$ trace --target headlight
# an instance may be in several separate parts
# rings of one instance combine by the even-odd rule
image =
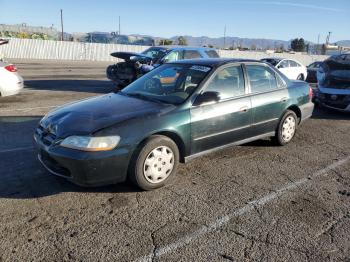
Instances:
[[[60,145],[63,147],[80,150],[83,151],[105,151],[114,149],[118,144],[120,140],[120,136],[110,136],[100,137],[80,136],[71,136],[66,138],[62,141]]]

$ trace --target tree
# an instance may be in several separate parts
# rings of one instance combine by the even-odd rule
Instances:
[[[304,52],[305,50],[305,42],[303,38],[296,38],[291,41],[291,48],[293,51],[300,52]]]
[[[252,44],[250,48],[250,50],[257,50],[257,46],[254,44]]]
[[[183,36],[179,36],[177,40],[178,40],[178,45],[181,45],[186,46],[187,44],[187,39]]]
[[[173,41],[168,39],[163,39],[159,40],[159,45],[164,45],[164,46],[168,45],[172,45],[173,43]]]

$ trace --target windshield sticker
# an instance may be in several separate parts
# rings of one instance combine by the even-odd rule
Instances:
[[[199,71],[206,72],[210,71],[211,68],[210,67],[202,66],[195,65],[190,68],[190,69]]]

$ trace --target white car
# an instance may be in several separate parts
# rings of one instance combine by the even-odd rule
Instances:
[[[297,80],[305,80],[307,77],[307,68],[299,62],[291,59],[271,58],[267,58],[260,60],[266,62],[274,66],[279,69],[282,73],[290,79]]]
[[[23,78],[18,74],[17,69],[13,64],[9,64],[4,62],[0,62],[0,97],[7,96],[18,94],[23,87],[24,83],[23,82]]]

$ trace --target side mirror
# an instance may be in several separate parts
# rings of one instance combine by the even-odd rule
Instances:
[[[193,105],[196,106],[198,106],[204,104],[215,103],[219,101],[220,100],[219,93],[220,92],[207,91],[209,92],[205,92],[202,94],[198,95]]]
[[[278,67],[278,69],[283,68],[285,67],[282,65],[278,65],[277,69]]]

